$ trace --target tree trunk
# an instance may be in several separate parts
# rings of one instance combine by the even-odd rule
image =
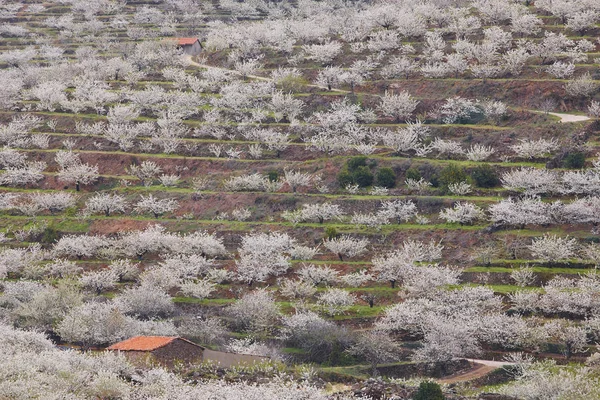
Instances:
[[[76,191],[80,191],[80,183],[78,182],[76,182]]]
[[[391,288],[395,288],[396,281],[394,280],[390,280],[391,286]]]
[[[343,255],[340,253],[338,253],[338,258],[339,256],[340,261],[343,261]]]

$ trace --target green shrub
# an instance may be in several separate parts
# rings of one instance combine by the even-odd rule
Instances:
[[[440,187],[445,191],[447,191],[450,184],[462,182],[467,180],[467,175],[463,168],[457,166],[452,163],[445,168],[441,170],[438,179]]]
[[[331,350],[327,355],[327,360],[322,365],[337,366],[348,366],[356,364],[357,362],[356,358],[351,355],[347,350],[346,352],[347,345],[338,341],[334,342]]]
[[[439,187],[439,178],[440,168],[437,167],[427,162],[419,165],[418,170],[420,174],[423,179],[430,182],[435,187]]]
[[[279,174],[278,171],[274,170],[272,170],[268,172],[267,175],[268,180],[272,182],[276,182],[279,178]]]
[[[353,184],[354,182],[354,178],[352,174],[345,168],[339,172],[337,179],[339,184],[342,188],[347,186],[349,184]]]
[[[303,86],[309,83],[303,78],[301,77],[289,76],[284,77],[286,78],[280,79],[276,82],[282,88],[284,92],[297,92],[301,90]]]
[[[59,234],[57,230],[55,228],[51,227],[47,227],[43,232],[41,237],[40,242],[44,243],[51,244],[55,243],[59,238]]]
[[[370,170],[367,166],[358,166],[352,175],[354,182],[361,187],[366,187],[372,184],[374,179],[373,175]]]
[[[354,172],[357,168],[363,166],[367,166],[367,157],[365,156],[357,156],[349,159],[346,164],[348,169],[350,172]]]
[[[396,181],[396,176],[394,172],[391,168],[383,167],[385,168],[380,168],[377,172],[376,177],[376,181],[377,185],[382,187],[389,188],[394,188]]]
[[[431,381],[423,381],[419,386],[418,390],[412,400],[444,400],[445,398],[439,384],[435,382]]]
[[[70,217],[74,217],[77,215],[78,211],[79,210],[75,207],[69,207],[63,211],[63,216]]]
[[[579,169],[584,167],[585,161],[585,156],[583,153],[579,152],[571,152],[564,158],[562,164],[564,168],[575,169]]]
[[[330,226],[326,228],[325,233],[324,235],[326,239],[333,239],[333,238],[337,237],[338,234],[336,229],[333,227]]]
[[[422,178],[421,173],[418,169],[417,169],[413,167],[412,167],[408,169],[405,174],[405,179],[412,179],[417,181]]]
[[[497,186],[500,182],[495,170],[490,165],[484,164],[473,169],[471,173],[471,177],[477,186],[484,188],[489,188]]]

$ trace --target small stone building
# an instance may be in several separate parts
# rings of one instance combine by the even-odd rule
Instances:
[[[195,56],[201,53],[202,49],[202,46],[198,38],[177,38],[177,46],[183,50],[184,54],[192,56]]]
[[[106,349],[116,351],[122,351],[131,362],[137,365],[146,365],[154,363],[170,366],[177,362],[190,363],[202,362],[205,348],[185,339],[178,337],[150,336],[138,336],[116,343]]]
[[[250,365],[256,362],[267,360],[269,357],[230,353],[210,350],[203,347],[181,337],[149,336],[137,336],[117,343],[108,347],[107,350],[123,352],[128,359],[134,364],[140,366],[152,365],[157,363],[166,366],[172,366],[177,363],[181,362],[185,364],[196,364],[205,361],[212,361],[217,363],[222,367],[227,368],[235,365],[244,364]]]

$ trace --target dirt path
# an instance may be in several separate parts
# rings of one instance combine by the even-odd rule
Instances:
[[[233,70],[221,67],[212,66],[207,64],[200,64],[194,61],[193,62],[192,56],[185,56],[186,61],[191,65],[207,69],[211,68],[231,73],[238,75],[242,75],[240,72]],[[255,75],[247,75],[248,78],[250,78],[263,81],[271,82],[273,80],[272,79]]]
[[[515,363],[508,362],[504,361],[482,360],[483,359],[467,359],[467,361],[474,363],[482,364],[484,365],[493,367],[498,368],[509,365],[515,365]]]
[[[586,121],[591,119],[587,116],[581,115],[570,114],[564,113],[548,112],[547,114],[555,116],[560,118],[560,122],[562,123],[581,122]],[[545,113],[544,111],[534,110],[529,110],[529,111],[537,113]]]
[[[555,113],[551,112],[548,114],[559,117],[561,119],[560,123],[573,122],[580,122],[590,120],[590,118],[586,116],[569,114],[561,113]]]
[[[445,377],[436,381],[446,384],[467,381],[477,379],[484,376],[488,374],[494,370],[502,367],[508,365],[514,365],[514,363],[507,362],[486,360],[474,359],[466,359],[470,362],[473,363],[473,367],[466,371],[456,374]]]
[[[497,367],[490,366],[476,363],[473,368],[458,374],[448,376],[442,379],[438,379],[437,382],[443,384],[447,384],[473,380],[477,379],[486,375],[497,368]]]

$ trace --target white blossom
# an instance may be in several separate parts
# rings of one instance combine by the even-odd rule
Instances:
[[[398,94],[388,93],[387,90],[382,98],[382,102],[379,107],[381,112],[385,115],[393,118],[397,121],[409,119],[416,108],[419,102],[413,99],[409,93],[405,91]]]
[[[173,211],[178,208],[178,202],[174,199],[171,198],[161,199],[154,198],[152,194],[147,195],[149,196],[140,195],[140,200],[136,204],[134,210],[139,213],[151,212],[154,216],[156,218],[165,213]]]
[[[445,219],[448,223],[470,224],[474,222],[483,218],[484,214],[480,207],[476,206],[474,203],[462,202],[457,202],[452,209],[450,208],[446,208],[440,212],[440,218]]]
[[[571,80],[565,84],[565,89],[568,95],[575,97],[589,97],[595,93],[597,89],[597,84],[593,80],[589,72]]]
[[[136,177],[141,180],[144,186],[151,186],[153,181],[162,171],[161,167],[152,161],[147,160],[138,165],[133,164],[129,166],[128,172]]]
[[[279,318],[279,308],[276,304],[272,293],[264,289],[259,289],[246,293],[240,300],[228,307],[228,312],[234,319],[235,325],[245,330],[252,332],[269,331],[273,325]]]
[[[104,213],[105,216],[110,216],[111,212],[117,212],[124,213],[128,205],[125,199],[125,197],[118,194],[102,193],[97,193],[86,201],[84,212],[89,213]]]
[[[531,194],[552,193],[558,191],[560,187],[560,181],[554,172],[544,169],[522,167],[522,168],[509,171],[504,173],[501,178],[503,187],[509,190],[516,191],[522,191],[526,194]]]
[[[338,255],[338,256],[342,261],[344,256],[350,257],[354,257],[362,254],[367,251],[367,247],[370,242],[366,239],[356,239],[351,237],[347,235],[343,235],[336,238],[327,239],[323,241],[323,245],[329,250]]]
[[[452,183],[448,185],[448,190],[453,194],[459,196],[463,196],[472,192],[472,185],[464,181],[460,181],[462,182]]]
[[[304,265],[296,272],[299,277],[303,281],[310,283],[315,286],[317,286],[322,283],[326,285],[332,285],[336,283],[339,279],[339,275],[338,271],[332,268],[328,265],[318,265],[311,264],[307,265]]]
[[[332,316],[340,314],[356,302],[355,296],[342,289],[336,288],[330,288],[321,293],[318,297],[317,304],[320,305],[327,314]]]
[[[563,260],[567,260],[575,256],[575,252],[577,245],[577,241],[575,238],[563,237],[559,237],[555,235],[546,234],[542,237],[534,238],[529,248],[531,251],[533,256],[547,262],[555,262]]]

